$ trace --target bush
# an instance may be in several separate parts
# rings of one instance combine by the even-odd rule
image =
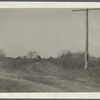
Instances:
[[[62,65],[64,70],[67,70],[65,69],[69,70],[80,69],[84,69],[84,53],[83,52],[73,53],[69,51],[65,54],[66,53],[62,53],[65,55],[60,55],[59,57],[55,59],[55,63],[61,64]]]

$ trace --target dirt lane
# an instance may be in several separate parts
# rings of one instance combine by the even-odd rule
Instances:
[[[24,74],[12,73],[0,73],[0,91],[3,92],[85,92],[85,91],[87,92],[92,91],[90,92],[100,91],[100,88],[98,88],[85,84],[75,81],[67,80],[62,80],[55,76],[48,76],[42,75],[36,74],[38,75],[33,75],[22,73]]]

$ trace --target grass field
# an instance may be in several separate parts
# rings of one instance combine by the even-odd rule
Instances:
[[[92,75],[87,71],[81,70],[64,71],[59,68],[56,64],[49,62],[45,61],[47,62],[41,62],[33,63],[28,66],[23,66],[24,69],[22,70],[20,70],[20,68],[17,70],[12,70],[1,67],[0,72],[0,92],[97,92],[99,91],[100,93],[100,84],[99,86],[100,79],[99,77]]]

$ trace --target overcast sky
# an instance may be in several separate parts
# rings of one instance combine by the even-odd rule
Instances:
[[[69,50],[73,52],[84,51],[85,49],[85,39],[86,29],[85,31],[86,26],[84,25],[86,25],[85,20],[86,22],[85,16],[85,12],[72,12],[72,9],[66,9],[68,8],[60,9],[56,8],[56,9],[51,8],[49,9],[40,9],[35,8],[29,9],[17,9],[13,8],[15,9],[0,9],[0,48],[4,49],[7,53],[7,56],[11,56],[14,57],[19,56],[23,56],[27,54],[27,52],[32,51],[37,51],[41,56],[42,57],[47,57],[52,56],[56,57],[61,50]],[[100,11],[91,11],[89,14],[89,53],[92,55],[96,56],[100,56]]]

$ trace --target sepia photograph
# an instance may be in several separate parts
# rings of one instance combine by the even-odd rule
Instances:
[[[100,92],[100,8],[83,8],[78,8],[0,8],[0,93],[38,93],[48,92],[51,93],[55,92],[57,93],[62,92],[66,93],[75,92],[73,93],[80,92]]]

